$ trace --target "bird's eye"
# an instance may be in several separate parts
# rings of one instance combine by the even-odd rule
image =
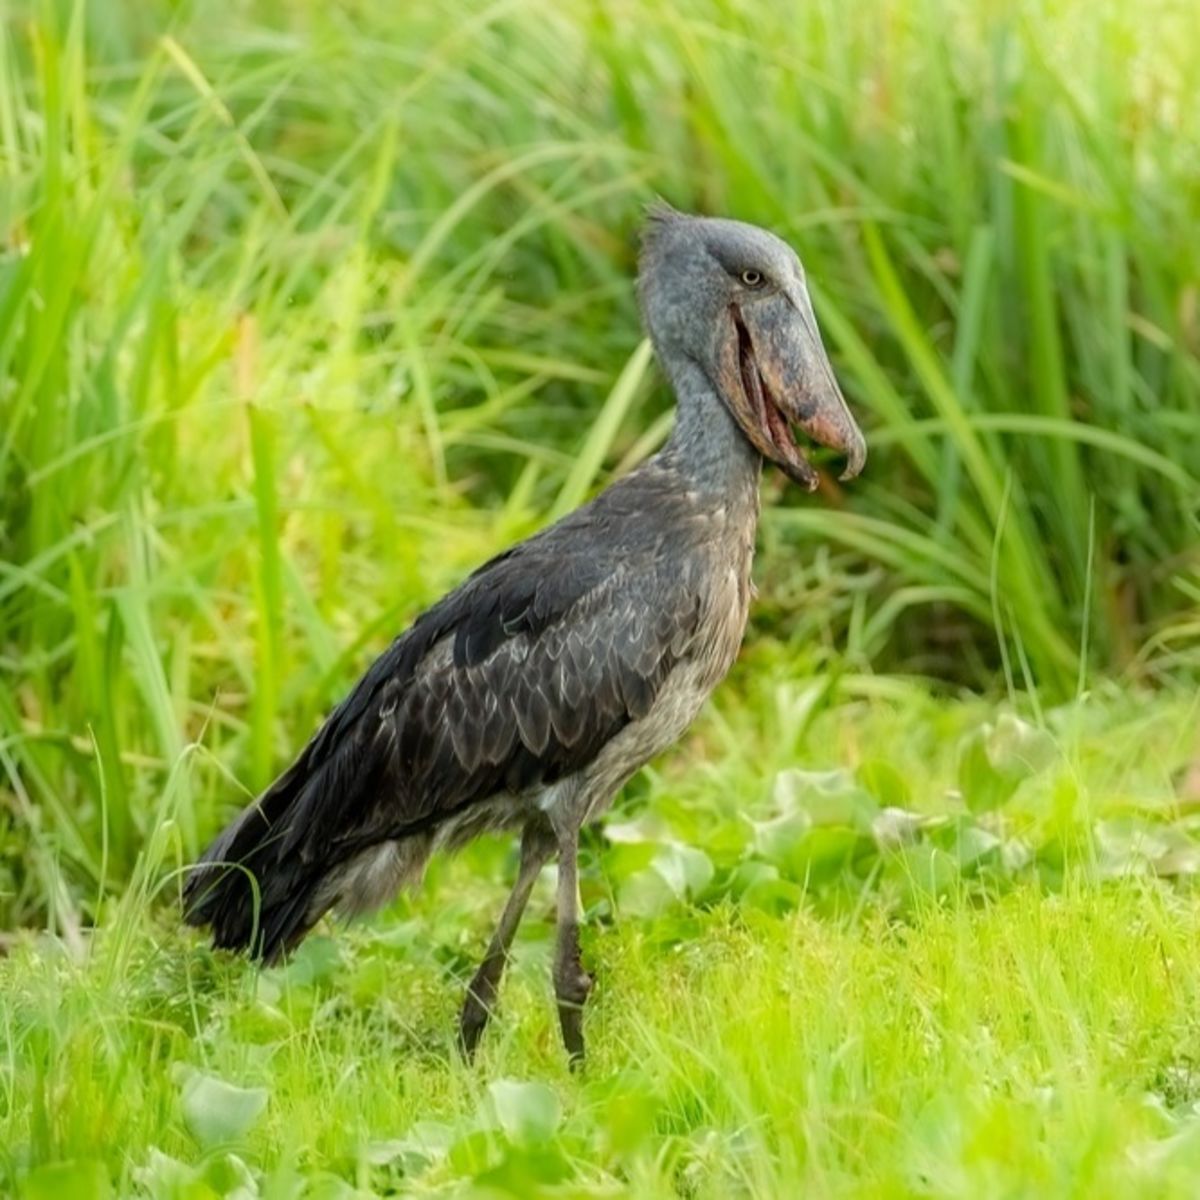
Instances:
[[[740,277],[743,284],[748,287],[752,288],[756,288],[762,285],[764,278],[761,272],[751,269],[747,269],[742,272]]]

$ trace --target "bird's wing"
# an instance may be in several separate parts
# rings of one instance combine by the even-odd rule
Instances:
[[[291,790],[279,853],[311,860],[348,853],[436,825],[445,817],[500,792],[519,793],[565,778],[588,764],[616,732],[647,713],[671,669],[688,651],[700,619],[698,589],[665,561],[635,562],[529,543],[489,563],[425,615],[377,660],[277,785]]]

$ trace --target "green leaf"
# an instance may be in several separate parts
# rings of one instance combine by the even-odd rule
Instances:
[[[860,783],[879,805],[889,808],[906,809],[911,805],[911,793],[906,780],[899,770],[888,761],[880,759],[869,759],[860,764],[857,771],[857,778]]]
[[[500,1157],[499,1148],[494,1134],[488,1129],[479,1128],[469,1130],[456,1140],[448,1155],[448,1167],[457,1174],[464,1176],[477,1176],[495,1166]]]
[[[517,1145],[533,1145],[546,1142],[554,1135],[560,1121],[560,1107],[556,1094],[545,1084],[500,1078],[488,1086],[488,1094],[493,1115],[509,1141]]]
[[[714,876],[714,867],[707,854],[697,848],[680,843],[670,843],[660,848],[651,865],[664,879],[675,896],[681,900],[695,898],[707,888]]]
[[[636,873],[650,867],[657,851],[656,843],[647,841],[631,842],[612,843],[606,850],[604,856],[605,873],[620,884]]]
[[[203,1168],[202,1178],[217,1194],[230,1200],[255,1200],[259,1195],[259,1188],[252,1172],[246,1163],[235,1154],[225,1154],[210,1160]]]
[[[446,1158],[459,1135],[453,1127],[442,1122],[418,1121],[402,1137],[369,1143],[365,1157],[370,1164],[378,1166],[396,1164],[402,1168],[406,1175],[410,1175]]]
[[[860,832],[857,816],[848,823],[815,823],[807,812],[800,811],[765,822],[755,824],[754,850],[760,857],[779,868],[780,872],[789,879],[817,883],[827,880],[837,873],[863,849],[870,844],[869,836]]]
[[[276,972],[280,981],[286,981],[290,987],[306,986],[330,981],[340,973],[344,965],[342,950],[336,939],[326,936],[314,936],[305,940],[288,959],[287,964]]]
[[[756,909],[774,916],[779,916],[795,910],[800,907],[804,896],[804,889],[792,880],[777,879],[772,881],[760,881],[747,888],[743,895],[741,903],[749,908]]]
[[[1151,871],[1165,877],[1195,874],[1200,871],[1200,846],[1183,830],[1173,826],[1156,824],[1137,817],[1121,817],[1099,822],[1094,831],[1097,867],[1102,877],[1120,877],[1133,874],[1143,875]]]
[[[930,836],[931,844],[947,852],[962,872],[976,870],[987,861],[998,861],[1001,855],[1002,843],[1001,838],[982,827],[970,817],[962,816],[952,820],[933,831]]]
[[[872,822],[871,833],[876,845],[882,850],[895,849],[914,842],[920,839],[922,822],[920,815],[902,808],[890,806],[881,809]]]
[[[1200,846],[1189,840],[1186,845],[1182,844],[1167,850],[1153,861],[1156,874],[1165,878],[1200,875]]]
[[[134,1170],[134,1177],[141,1191],[156,1200],[253,1200],[260,1194],[257,1182],[247,1164],[234,1154],[207,1156],[197,1165],[185,1163],[154,1148],[150,1148],[146,1164]]]
[[[812,829],[812,819],[806,812],[797,812],[754,824],[753,846],[755,853],[767,862],[781,867],[789,861],[796,845]]]
[[[142,1190],[157,1199],[170,1200],[186,1197],[186,1200],[208,1200],[218,1194],[201,1179],[196,1168],[151,1146],[145,1164],[134,1169],[133,1177]]]
[[[987,730],[986,726],[967,737],[960,750],[958,772],[959,787],[966,805],[973,812],[988,811],[1001,807],[1012,797],[1021,781],[996,771],[988,758],[986,746]]]
[[[23,1200],[107,1200],[113,1194],[106,1168],[102,1162],[95,1160],[74,1160],[47,1164],[37,1167],[26,1176],[22,1189]]]
[[[695,899],[709,886],[715,874],[715,869],[708,855],[697,848],[679,842],[670,842],[657,848],[648,865],[629,873],[621,884],[619,894],[621,909],[628,914],[648,918],[656,917],[676,903]],[[646,849],[645,844],[620,847],[625,851]]]
[[[265,1110],[268,1100],[268,1091],[262,1087],[243,1088],[206,1073],[185,1069],[181,1089],[181,1108],[185,1124],[198,1143],[205,1148],[239,1139],[247,1133]]]
[[[1058,757],[1057,745],[1050,735],[1010,714],[1004,714],[994,724],[986,723],[966,738],[960,751],[958,774],[959,784],[965,803],[973,811],[988,811],[1006,804],[1024,780],[1044,770]]]
[[[665,822],[661,816],[647,810],[628,820],[622,821],[609,821],[604,824],[603,831],[605,838],[612,844],[636,844],[665,841],[668,836],[668,830]]]
[[[797,844],[789,861],[790,873],[797,879],[813,884],[820,884],[831,879],[853,860],[864,846],[870,844],[857,829],[835,825],[814,827]]]
[[[998,718],[987,739],[987,754],[996,770],[1027,777],[1045,770],[1058,757],[1058,748],[1053,736],[1008,712]]]
[[[740,904],[775,915],[790,911],[799,906],[803,896],[803,889],[793,881],[781,879],[778,867],[763,862],[749,861],[740,865],[734,873],[730,885],[731,893]]]
[[[811,771],[794,768],[780,772],[776,777],[774,787],[774,801],[777,809],[784,814],[805,813],[815,825],[845,825],[868,831],[879,806],[875,799],[858,783],[850,772],[845,770]]]
[[[650,866],[632,873],[622,882],[619,892],[619,907],[625,915],[646,918],[657,917],[678,902],[676,894],[661,873]]]
[[[731,875],[729,882],[729,893],[733,899],[740,900],[747,890],[757,884],[774,882],[780,878],[778,868],[771,864],[754,860],[750,860],[740,864]]]
[[[908,847],[892,857],[888,867],[888,875],[899,880],[910,900],[920,894],[939,896],[946,894],[954,884],[959,874],[956,864],[950,854],[926,842]]]
[[[356,1189],[339,1176],[331,1172],[319,1172],[306,1177],[302,1195],[305,1200],[365,1200],[366,1196],[374,1193],[365,1193]]]

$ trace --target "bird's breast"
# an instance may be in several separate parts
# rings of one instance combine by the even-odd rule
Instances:
[[[698,623],[690,644],[668,674],[649,712],[623,729],[601,752],[588,770],[584,790],[589,800],[588,819],[600,814],[627,778],[682,737],[736,658],[746,626],[751,593],[750,574],[753,545],[752,535],[748,538],[715,540],[709,548],[710,558],[697,585]],[[683,573],[695,582],[697,573]]]

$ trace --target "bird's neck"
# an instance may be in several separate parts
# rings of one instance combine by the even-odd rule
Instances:
[[[664,365],[677,397],[677,411],[673,430],[660,455],[662,463],[677,472],[693,490],[719,498],[722,503],[742,503],[757,515],[762,458],[741,431],[726,405],[701,368],[689,359],[666,359]]]

